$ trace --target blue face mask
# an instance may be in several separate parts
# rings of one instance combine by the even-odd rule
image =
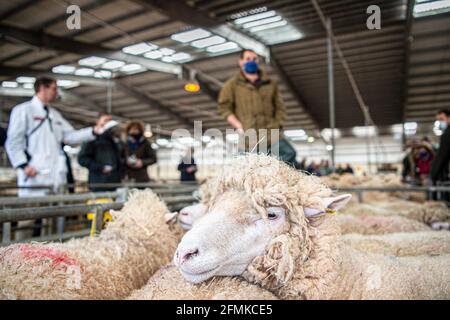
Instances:
[[[256,74],[258,71],[259,70],[259,66],[257,62],[253,61],[249,61],[244,64],[244,69],[245,73],[252,74]]]
[[[444,121],[439,121],[439,129],[443,131],[446,130],[447,127],[447,123]]]

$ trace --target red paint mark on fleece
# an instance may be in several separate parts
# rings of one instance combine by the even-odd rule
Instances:
[[[20,251],[25,258],[29,260],[41,260],[48,259],[52,261],[54,268],[62,265],[71,266],[76,265],[76,260],[69,258],[67,254],[54,249],[43,246],[30,245],[24,244],[20,244],[22,245],[18,245]]]

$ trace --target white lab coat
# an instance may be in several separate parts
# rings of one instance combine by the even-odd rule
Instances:
[[[30,186],[45,185],[51,187],[55,190],[67,182],[66,178],[67,168],[65,157],[61,149],[61,143],[70,144],[75,144],[95,139],[92,127],[79,130],[75,130],[62,116],[59,112],[49,106],[49,117],[51,121],[51,125],[48,119],[33,133],[29,136],[27,145],[27,136],[46,116],[46,112],[43,104],[38,97],[34,96],[31,100],[14,107],[10,117],[7,140],[5,146],[7,152],[11,163],[13,167],[18,169],[17,176],[17,180],[18,186]],[[34,167],[39,173],[34,177],[27,177],[22,169],[18,168],[21,164],[27,163],[27,159],[25,151],[27,151],[31,158],[28,164]],[[19,197],[34,196],[41,196],[48,193],[48,189],[19,189]]]

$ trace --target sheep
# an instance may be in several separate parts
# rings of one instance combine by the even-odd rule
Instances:
[[[250,283],[239,277],[217,277],[199,285],[191,284],[184,280],[177,268],[172,264],[163,267],[153,275],[149,281],[143,288],[133,291],[127,300],[277,300],[276,296],[269,291]]]
[[[364,216],[366,215],[357,216],[349,214],[340,214],[336,217],[336,221],[340,228],[341,234],[355,233],[364,234],[380,234],[402,232],[413,232],[430,230],[432,229],[423,223],[400,216]],[[199,203],[183,208],[179,213],[178,220],[184,230],[190,230],[195,222],[207,213],[208,206],[204,203]]]
[[[183,277],[191,283],[201,283],[215,276],[241,276],[248,281],[267,289],[282,299],[450,299],[450,255],[401,257],[388,256],[360,251],[345,244],[339,237],[339,229],[334,215],[327,214],[342,208],[350,199],[350,195],[333,196],[332,191],[315,177],[303,174],[269,156],[250,154],[236,157],[222,172],[212,191],[207,214],[200,218],[184,236],[178,246],[173,260]]]
[[[345,214],[340,214],[336,217],[336,221],[340,228],[340,233],[345,234],[354,233],[368,235],[382,234],[402,232],[409,232],[428,231],[432,229],[423,223],[400,216],[357,216]]]
[[[181,231],[177,235],[175,231],[182,228],[176,225],[171,227],[164,222],[164,215],[168,210],[165,204],[150,190],[132,192],[122,210],[112,213],[114,218],[98,236],[71,240],[65,243],[36,244],[16,244],[0,249],[0,299],[119,299],[127,297],[132,290],[142,287],[154,272],[170,261],[181,236]]]
[[[356,205],[351,205],[343,210],[343,213],[355,215],[388,216],[396,215],[420,222],[430,226],[435,229],[439,229],[441,226],[449,230],[450,216],[450,210],[444,202],[428,201],[422,204],[415,204],[408,201],[394,201],[396,202],[386,203],[381,202],[376,205],[363,203]]]
[[[370,235],[350,234],[342,235],[341,240],[347,245],[364,252],[380,253],[384,255],[405,256],[434,255],[450,254],[450,232],[446,231],[423,231],[425,232],[407,233],[401,233],[378,235]]]

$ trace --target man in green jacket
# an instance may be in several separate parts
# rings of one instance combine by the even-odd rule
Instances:
[[[250,129],[256,130],[258,143],[266,145],[268,150],[273,149],[275,144],[280,148],[280,155],[285,161],[293,160],[288,158],[295,157],[295,150],[282,138],[281,131],[286,117],[286,113],[284,104],[276,82],[268,77],[265,73],[259,66],[259,59],[256,53],[252,50],[246,49],[241,52],[239,60],[240,72],[227,81],[221,91],[219,96],[218,107],[219,112],[227,121],[227,122],[241,134]],[[253,149],[253,145],[246,145],[246,149]],[[279,130],[280,134],[276,132],[271,133],[273,129]],[[276,141],[272,141],[274,137]]]

